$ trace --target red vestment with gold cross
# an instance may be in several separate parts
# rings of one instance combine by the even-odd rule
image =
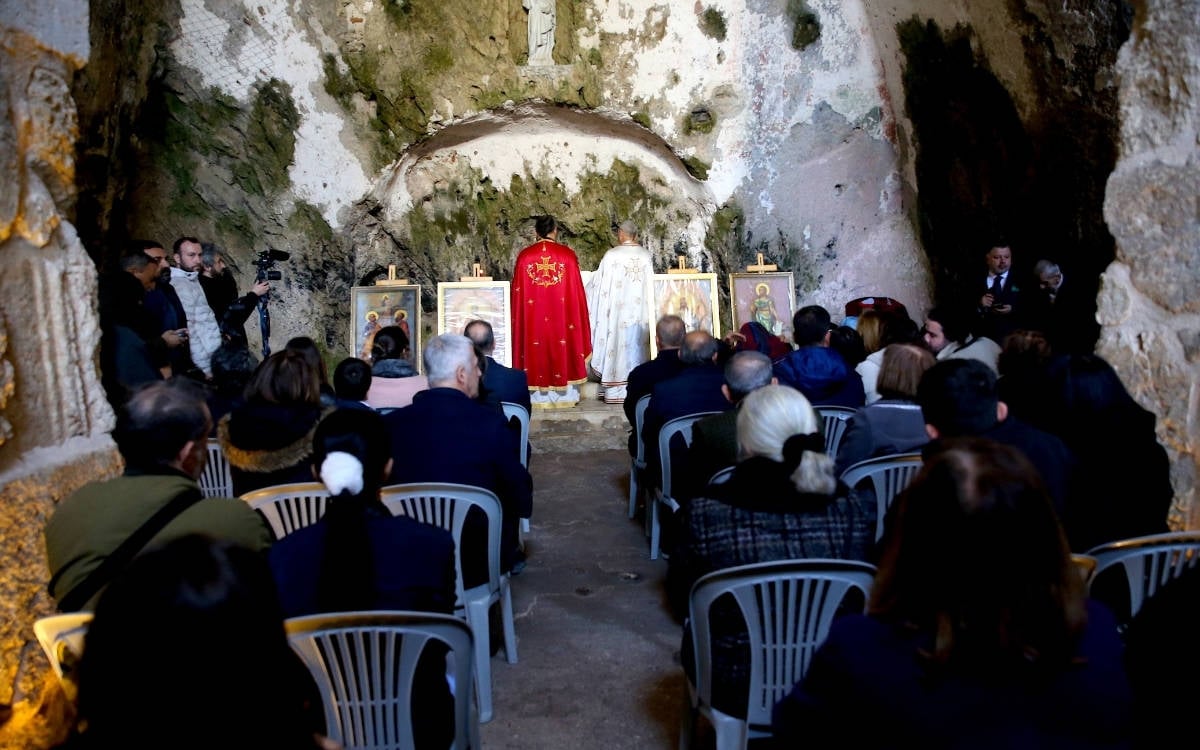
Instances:
[[[530,389],[565,387],[570,384],[579,384],[587,381],[587,362],[591,354],[590,328],[586,298],[576,255],[567,245],[543,239],[521,251],[516,260],[511,288],[512,301],[514,366],[526,372]]]

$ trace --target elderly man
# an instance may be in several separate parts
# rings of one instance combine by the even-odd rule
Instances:
[[[723,373],[725,381],[721,388],[723,395],[734,408],[699,420],[693,427],[693,440],[687,455],[687,470],[683,476],[683,489],[676,499],[693,497],[706,486],[709,478],[719,470],[734,465],[738,459],[736,421],[738,407],[745,396],[758,389],[778,382],[773,374],[772,363],[768,355],[755,351],[742,351],[734,354],[725,365]]]
[[[528,471],[520,464],[517,437],[511,432],[501,412],[476,401],[482,375],[474,344],[465,335],[443,334],[432,339],[425,347],[422,356],[430,388],[415,394],[411,405],[393,411],[383,417],[392,437],[394,460],[390,483],[451,482],[491,489],[500,499],[502,508],[501,566],[504,571],[520,572],[524,566],[518,533],[519,518],[529,518],[532,510],[532,482]],[[464,578],[467,588],[486,579],[486,539],[483,525],[469,515],[462,544]]]
[[[1092,353],[1099,334],[1099,326],[1095,319],[1095,289],[1086,287],[1073,275],[1070,284],[1058,264],[1042,258],[1034,265],[1034,273],[1038,281],[1037,295],[1029,308],[1025,327],[1043,331],[1056,353]]]
[[[193,237],[180,237],[173,245],[176,266],[171,269],[171,285],[178,296],[188,320],[188,342],[192,361],[207,377],[211,377],[211,359],[213,352],[222,344],[222,336],[218,322],[198,278],[203,269],[201,243]]]
[[[590,366],[600,379],[600,394],[606,404],[622,404],[627,396],[627,384],[632,370],[649,359],[649,333],[646,321],[646,311],[652,297],[653,264],[650,252],[639,244],[637,226],[631,221],[624,221],[617,230],[618,245],[607,251],[585,286],[590,321],[593,350]]]
[[[207,437],[213,425],[199,385],[179,379],[152,383],[135,392],[122,410],[113,436],[125,461],[125,472],[117,479],[87,483],[57,506],[44,531],[50,574],[49,590],[63,612],[91,608],[99,592],[143,549],[192,533],[202,533],[256,550],[267,550],[273,538],[262,518],[239,498],[203,498],[197,481],[207,460]]]

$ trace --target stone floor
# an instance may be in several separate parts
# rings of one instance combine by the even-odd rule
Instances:
[[[570,748],[574,750],[625,748],[667,748],[677,746],[684,685],[678,659],[681,629],[668,612],[664,595],[665,560],[650,561],[641,521],[627,519],[629,458],[623,447],[626,434],[619,407],[584,401],[578,409],[534,415],[531,432],[534,454],[530,467],[535,483],[533,527],[527,538],[528,568],[513,582],[519,662],[510,666],[499,653],[493,660],[495,715],[482,729],[482,742],[488,750]],[[563,430],[553,422],[566,422],[574,440],[555,434]]]

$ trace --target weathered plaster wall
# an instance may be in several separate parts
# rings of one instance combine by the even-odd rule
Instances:
[[[23,3],[0,0],[0,164],[7,179],[0,183],[0,385],[0,545],[6,557],[0,578],[0,703],[28,705],[46,673],[47,663],[32,638],[32,620],[53,610],[45,586],[48,579],[41,531],[56,502],[86,481],[112,473],[118,460],[108,435],[114,419],[99,382],[94,360],[99,334],[95,303],[95,269],[66,217],[75,205],[74,142],[79,136],[68,82],[88,57],[87,3],[82,0],[56,0],[39,4],[35,11]]]
[[[1099,302],[1099,319],[1103,327],[1098,351],[1114,365],[1139,402],[1159,416],[1159,437],[1170,453],[1176,498],[1172,521],[1176,527],[1200,528],[1200,498],[1195,487],[1200,460],[1200,296],[1200,149],[1200,1],[1145,0],[1138,3],[1134,35],[1122,49],[1118,63],[1121,115],[1120,160],[1108,183],[1104,212],[1117,244],[1116,259],[1104,273]]]
[[[615,240],[605,226],[629,213],[648,229],[664,261],[682,251],[695,267],[738,271],[758,253],[795,272],[801,301],[824,303],[836,311],[849,298],[875,293],[900,297],[918,311],[928,303],[929,275],[909,218],[911,210],[890,123],[894,118],[860,3],[777,1],[691,3],[642,0],[559,2],[553,66],[526,66],[526,18],[520,4],[448,0],[435,4],[300,0],[267,6],[240,0],[181,0],[179,6],[143,10],[159,37],[134,158],[134,210],[85,230],[90,249],[134,234],[169,240],[187,232],[226,246],[248,284],[250,256],[267,245],[292,251],[296,258],[276,292],[273,339],[316,330],[331,354],[345,354],[347,290],[395,262],[425,284],[456,278],[478,257],[506,278],[507,249],[528,241],[531,216],[548,211],[567,218],[568,240],[592,263]],[[512,110],[540,103],[585,114],[554,118],[596,138],[545,137],[530,151],[531,134],[505,130],[463,143],[475,122],[512,120]],[[386,195],[398,172],[410,173],[416,152],[443,168],[427,194],[398,202]],[[99,0],[105,13],[120,11],[116,0]],[[395,210],[400,204],[423,207],[420,215]],[[463,226],[463,213],[481,214]],[[481,233],[489,248],[477,252]]]

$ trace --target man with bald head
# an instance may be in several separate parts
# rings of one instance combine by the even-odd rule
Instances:
[[[686,333],[679,355],[682,367],[679,374],[654,386],[644,420],[642,436],[645,443],[648,475],[653,478],[659,474],[658,449],[658,434],[664,424],[672,419],[701,412],[730,410],[732,406],[723,393],[725,383],[723,370],[717,363],[719,343],[708,331],[699,330]]]

